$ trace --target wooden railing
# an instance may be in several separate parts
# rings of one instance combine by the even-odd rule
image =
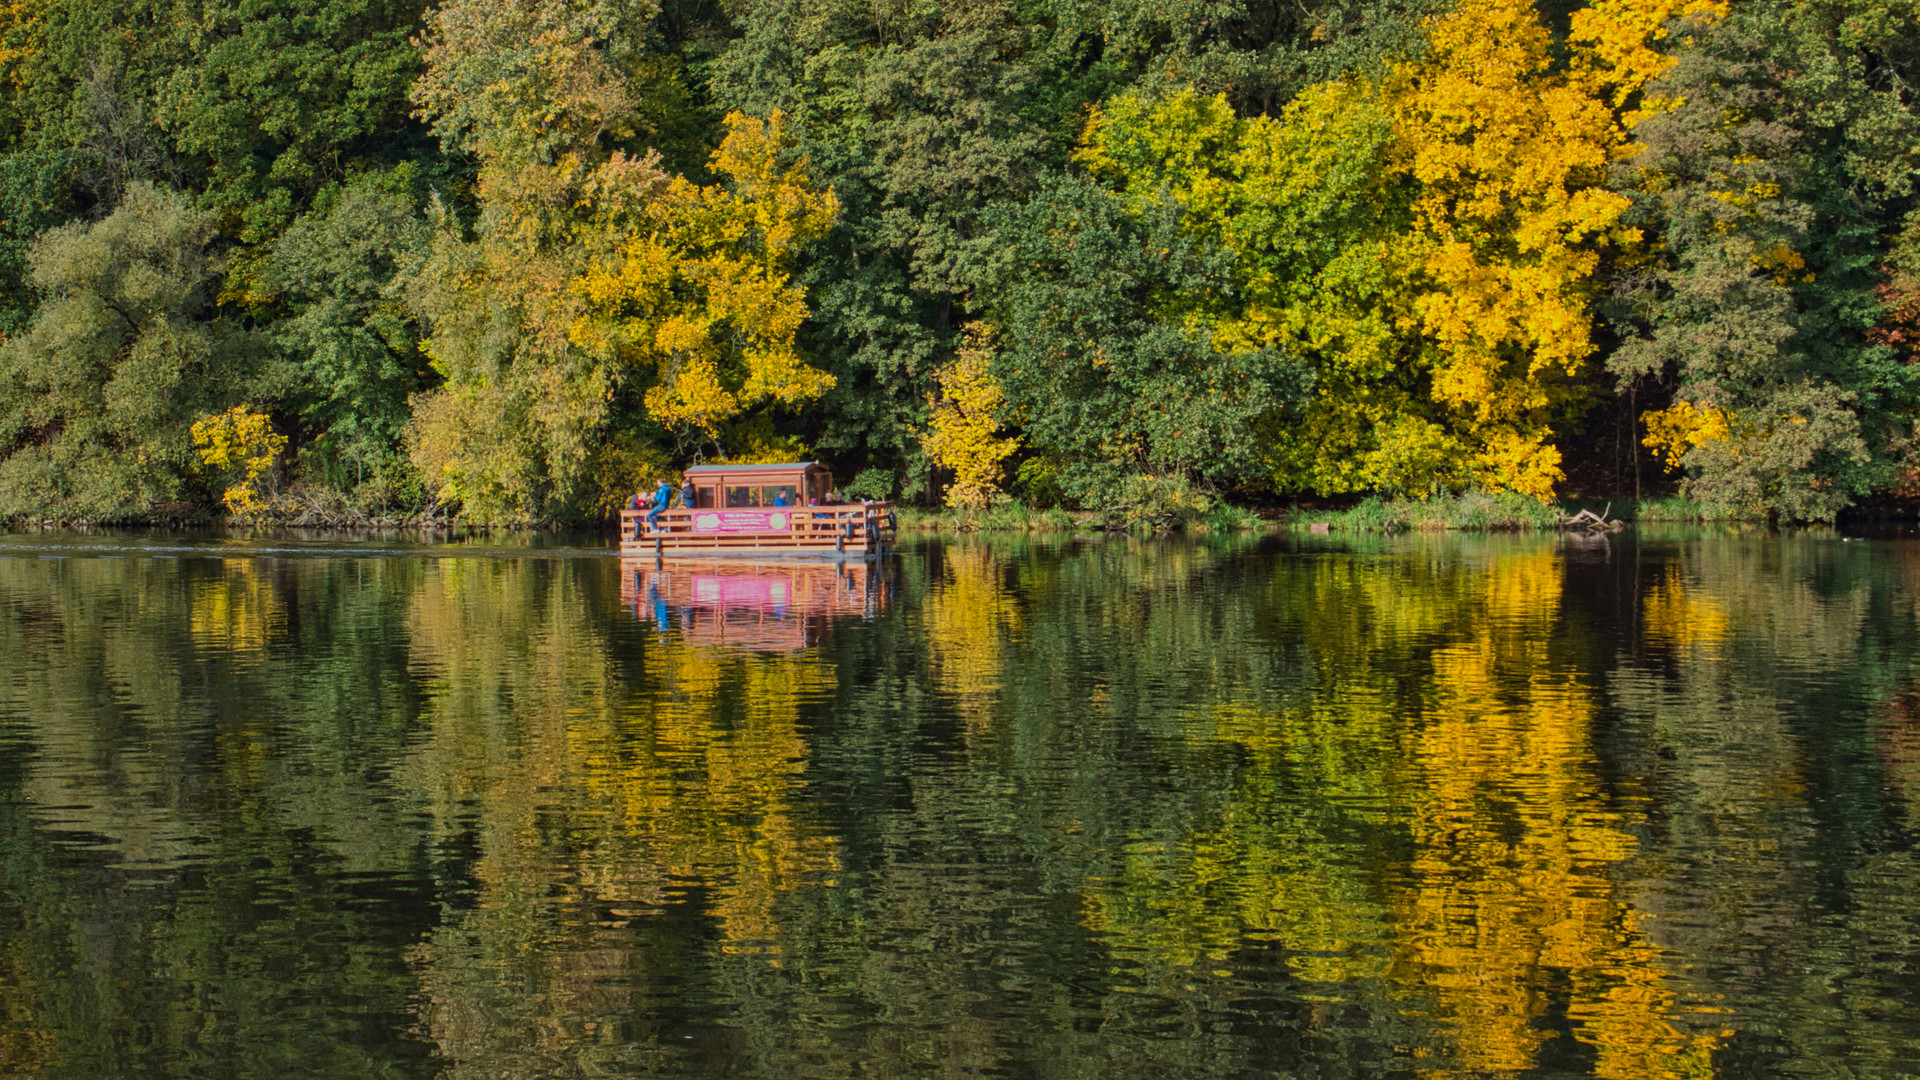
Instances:
[[[621,539],[626,542],[660,540],[672,543],[697,537],[703,540],[767,542],[781,540],[822,543],[843,539],[847,544],[865,547],[870,536],[888,542],[894,535],[894,519],[891,501],[806,507],[708,508],[673,508],[660,512],[652,529],[646,524],[649,511],[628,509],[621,511]],[[787,528],[756,531],[696,532],[694,516],[706,513],[724,513],[728,510],[776,510],[788,516]]]

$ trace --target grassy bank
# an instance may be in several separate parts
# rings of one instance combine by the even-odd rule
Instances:
[[[1333,511],[1296,511],[1287,518],[1289,526],[1298,531],[1309,531],[1316,525],[1341,531],[1380,532],[1467,530],[1474,531],[1516,531],[1556,528],[1564,509],[1513,492],[1491,493],[1471,491],[1455,495],[1441,495],[1422,500],[1370,497],[1349,509]]]
[[[903,506],[896,509],[898,528],[903,531],[954,532],[991,531],[1028,532],[1063,531],[1098,528],[1095,515],[1071,512],[1057,508],[1040,509],[1027,507],[1016,501],[982,510],[930,509]]]
[[[1254,512],[1218,501],[1196,514],[1183,516],[1134,508],[1100,512],[1028,507],[1014,500],[985,510],[929,509],[901,507],[896,510],[898,526],[902,531],[950,532],[1177,531],[1199,534],[1231,533],[1265,528],[1272,525]]]
[[[1644,523],[1700,523],[1754,521],[1764,520],[1764,515],[1754,511],[1740,511],[1721,506],[1701,503],[1675,496],[1644,500],[1632,509],[1631,520]]]
[[[1563,518],[1578,512],[1579,507],[1566,503],[1543,503],[1520,494],[1471,491],[1455,495],[1442,495],[1423,500],[1370,497],[1348,509],[1319,511],[1297,510],[1288,515],[1287,524],[1294,531],[1311,531],[1317,526],[1340,531],[1369,532],[1438,531],[1526,531],[1558,528]],[[1761,516],[1672,496],[1638,501],[1620,499],[1609,504],[1608,517],[1632,523],[1695,524],[1761,520]],[[1602,508],[1597,501],[1583,500],[1582,505],[1599,513]]]

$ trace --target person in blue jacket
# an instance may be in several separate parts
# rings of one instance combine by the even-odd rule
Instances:
[[[647,514],[646,521],[649,531],[655,531],[657,527],[657,520],[660,514],[670,506],[673,496],[673,490],[669,479],[663,476],[659,481],[658,488],[654,496],[652,509]]]

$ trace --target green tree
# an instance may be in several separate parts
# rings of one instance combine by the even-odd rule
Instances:
[[[249,337],[213,317],[208,294],[216,270],[206,248],[213,234],[212,214],[192,208],[186,195],[136,182],[113,213],[97,223],[74,223],[51,230],[33,246],[31,279],[43,298],[30,329],[0,348],[0,514],[105,517],[145,511],[154,504],[199,496],[189,427],[200,414],[224,407],[236,394],[261,390]]]
[[[409,416],[409,396],[428,386],[427,360],[418,351],[418,327],[397,291],[397,276],[423,257],[428,227],[409,196],[364,185],[330,191],[279,238],[259,276],[259,289],[284,306],[289,315],[271,324],[271,335],[289,361],[291,381],[285,408],[299,420],[304,438],[303,456],[314,475],[337,488],[352,489],[369,479],[389,477],[402,458],[400,450]]]
[[[1075,104],[1088,99],[1088,87],[1056,84],[1041,27],[1028,25],[1013,4],[999,3],[893,11],[876,18],[868,7],[839,0],[779,0],[756,6],[741,18],[742,34],[717,61],[711,90],[721,103],[761,116],[780,108],[792,116],[801,147],[845,207],[840,226],[802,275],[818,307],[807,343],[836,376],[819,445],[843,453],[865,453],[910,477],[915,491],[926,469],[918,447],[934,372],[948,356],[997,242],[982,216],[993,201],[1023,195],[1046,165],[1063,160]]]
[[[1660,258],[1619,277],[1616,322],[1628,333],[1609,366],[1622,379],[1668,388],[1674,404],[1649,416],[1650,438],[1684,469],[1684,490],[1699,500],[1801,520],[1827,520],[1888,479],[1910,435],[1919,370],[1867,332],[1884,311],[1876,292],[1889,236],[1914,202],[1914,142],[1920,126],[1905,89],[1920,72],[1920,31],[1904,8],[1779,2],[1736,6],[1728,18],[1704,29],[1649,91],[1674,105],[1634,129],[1642,149],[1625,174],[1637,222],[1659,241]]]
[[[1119,197],[1088,181],[1068,176],[1006,216],[1002,230],[1010,245],[1001,321],[1006,333],[993,367],[1028,444],[1062,462],[1061,484],[1069,495],[1091,507],[1106,508],[1178,500],[1177,492],[1194,481],[1228,485],[1260,473],[1256,432],[1298,405],[1309,377],[1292,357],[1275,348],[1237,348],[1219,333],[1228,311],[1195,311],[1189,298],[1232,296],[1231,259],[1187,228],[1177,208],[1163,203],[1152,215],[1131,215]],[[1169,318],[1168,305],[1187,307]]]
[[[1162,290],[1165,317],[1176,321],[1212,307],[1221,318],[1221,331],[1244,348],[1279,347],[1307,362],[1314,376],[1312,397],[1294,422],[1269,426],[1259,450],[1275,488],[1333,493],[1379,488],[1422,491],[1437,481],[1456,481],[1460,455],[1447,453],[1448,432],[1429,399],[1428,359],[1409,327],[1417,323],[1408,254],[1414,189],[1391,169],[1394,127],[1378,91],[1355,81],[1311,88],[1273,119],[1236,117],[1224,95],[1207,96],[1187,88],[1157,99],[1129,94],[1108,102],[1091,128],[1082,159],[1138,217],[1177,215],[1191,234],[1183,243],[1220,251],[1220,278],[1204,287]],[[1222,310],[1222,296],[1240,301]]]
[[[15,332],[31,319],[36,297],[28,279],[28,255],[36,235],[66,217],[70,202],[65,180],[71,171],[70,153],[16,153],[0,155],[0,337]]]
[[[250,245],[278,234],[319,187],[373,163],[434,153],[408,112],[407,88],[418,70],[418,52],[408,41],[418,28],[424,0],[239,0],[233,4],[191,0],[49,0],[36,34],[34,58],[11,96],[22,150],[82,149],[72,181],[110,207],[126,183],[141,179],[191,180],[203,204],[219,210],[223,229]]]
[[[1303,86],[1417,44],[1419,2],[1289,4],[1256,0],[1196,0],[1169,5],[996,2],[879,10],[847,0],[764,0],[741,11],[740,35],[715,62],[710,92],[724,105],[761,116],[778,107],[794,118],[797,140],[845,207],[839,226],[801,274],[818,306],[805,343],[837,379],[822,415],[819,445],[896,469],[909,492],[920,491],[926,464],[920,448],[934,376],[959,346],[962,324],[999,304],[1002,207],[1035,198],[1062,174],[1089,105],[1137,83],[1189,82],[1225,94],[1250,112],[1277,110]]]

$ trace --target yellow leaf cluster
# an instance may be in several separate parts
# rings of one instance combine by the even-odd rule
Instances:
[[[225,491],[224,500],[229,510],[236,514],[254,514],[265,507],[261,489],[264,477],[269,476],[286,444],[286,437],[273,431],[269,416],[241,404],[224,412],[204,416],[192,425],[191,435],[203,465],[236,473],[236,482]]]
[[[1550,36],[1530,4],[1513,0],[1469,0],[1430,26],[1430,52],[1395,71],[1388,86],[1398,163],[1420,186],[1414,209],[1415,255],[1427,281],[1414,305],[1426,336],[1437,348],[1432,377],[1432,397],[1460,412],[1485,449],[1473,468],[1479,483],[1547,498],[1561,474],[1546,415],[1566,394],[1563,384],[1592,352],[1590,298],[1601,247],[1638,238],[1618,224],[1628,201],[1603,187],[1605,164],[1625,136],[1608,105],[1573,80],[1551,73]]]
[[[1642,99],[1636,108],[1629,108],[1652,80],[1665,73],[1675,60],[1670,49],[1657,47],[1679,35],[1679,44],[1691,43],[1693,31],[1726,15],[1730,7],[1726,0],[1600,0],[1571,14],[1569,41],[1575,46],[1574,62],[1577,81],[1591,94],[1624,111],[1622,122],[1629,130],[1647,117],[1680,104],[1669,99]]]
[[[27,69],[40,50],[39,36],[49,5],[49,0],[0,0],[0,83],[16,90],[24,90],[31,79]]]
[[[1677,468],[1686,452],[1696,446],[1729,438],[1735,433],[1733,417],[1724,410],[1712,407],[1702,409],[1682,399],[1667,409],[1645,412],[1641,419],[1647,433],[1641,442],[1662,457],[1669,468]]]
[[[656,382],[644,395],[648,411],[664,424],[714,437],[722,423],[764,400],[789,405],[815,399],[833,384],[832,376],[804,362],[795,337],[807,314],[803,287],[793,282],[787,268],[795,251],[823,234],[839,213],[833,193],[812,186],[804,159],[785,165],[780,160],[792,143],[777,110],[766,122],[735,112],[726,118],[728,133],[712,157],[713,169],[732,183],[701,186],[675,177],[639,211],[636,226],[578,280],[576,290],[587,299],[590,314],[569,332],[575,344],[590,348],[606,343],[655,368]]]
[[[1775,285],[1786,286],[1796,281],[1813,282],[1814,275],[1806,271],[1806,259],[1801,255],[1783,243],[1776,243],[1764,249],[1753,257],[1754,264],[1769,275]]]
[[[976,322],[967,328],[966,340],[951,363],[935,374],[941,397],[929,402],[931,414],[930,429],[923,440],[923,447],[934,464],[952,470],[955,476],[944,497],[948,507],[981,510],[1005,498],[998,484],[1006,460],[1018,447],[1018,439],[996,437],[1001,425],[998,416],[1004,402],[1003,390],[991,374],[992,332]]]

